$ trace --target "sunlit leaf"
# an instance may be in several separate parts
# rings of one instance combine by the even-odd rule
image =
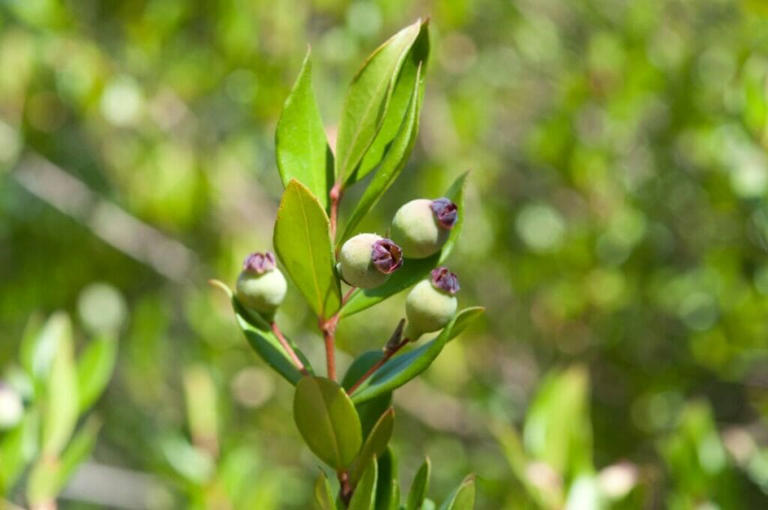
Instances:
[[[420,510],[428,492],[430,475],[431,475],[431,461],[426,457],[424,462],[419,469],[414,478],[409,492],[406,506],[406,510]]]
[[[371,458],[378,457],[385,451],[391,438],[394,426],[394,408],[390,407],[379,419],[373,427],[370,433],[363,444],[358,455],[349,472],[349,478],[352,485],[356,484],[362,475],[362,471]]]
[[[378,474],[378,467],[375,459],[371,459],[364,471],[363,475],[354,491],[353,495],[348,506],[348,510],[373,510],[375,505],[377,476]]]
[[[314,487],[314,495],[316,506],[319,510],[336,510],[336,506],[330,485],[325,473],[320,472],[316,480]]]
[[[328,207],[329,191],[334,181],[333,157],[328,146],[323,124],[312,87],[312,74],[310,56],[311,51],[308,50],[298,77],[284,105],[282,113],[276,129],[276,153],[278,169],[284,186],[287,186],[292,179],[296,179],[307,187],[318,200],[324,209]]]
[[[456,489],[451,494],[440,507],[440,510],[471,510],[474,508],[475,500],[475,475],[468,475]]]
[[[117,339],[107,336],[100,336],[89,342],[81,354],[77,362],[77,383],[79,399],[79,411],[87,410],[99,397],[106,387],[112,375],[117,357],[118,347]]]

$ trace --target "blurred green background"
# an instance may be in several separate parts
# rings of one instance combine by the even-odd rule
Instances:
[[[227,0],[0,0],[0,368],[12,363],[28,317],[61,309],[72,313],[81,336],[104,316],[122,323],[118,371],[96,410],[105,424],[92,459],[65,493],[64,508],[97,508],[129,481],[138,488],[119,501],[126,508],[184,508],[237,486],[234,508],[306,508],[318,463],[302,445],[290,415],[291,388],[262,365],[237,330],[226,299],[205,284],[213,276],[232,283],[247,252],[268,248],[281,187],[274,163],[273,129],[307,47],[312,44],[316,93],[327,126],[335,126],[346,85],[364,57],[389,35],[420,16],[430,16],[433,46],[419,141],[404,175],[362,227],[383,232],[400,203],[419,196],[437,197],[462,170],[470,169],[464,235],[449,263],[462,279],[461,305],[481,304],[489,308],[485,322],[451,343],[426,375],[398,392],[395,443],[406,488],[425,453],[433,460],[432,496],[445,495],[468,470],[479,474],[479,508],[588,508],[596,499],[619,508],[764,508],[768,503],[768,8],[758,0],[546,0],[300,1]],[[379,347],[402,312],[402,297],[350,319],[339,331],[343,366],[362,350]],[[220,481],[209,482],[210,461],[191,446],[184,387],[195,400],[216,394]],[[322,359],[321,340],[298,293],[292,290],[277,320],[314,360]]]

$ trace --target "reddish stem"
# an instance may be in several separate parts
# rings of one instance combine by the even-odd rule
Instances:
[[[351,499],[352,493],[352,488],[349,482],[349,476],[347,471],[342,471],[338,473],[338,478],[340,485],[340,495],[343,502],[348,505]]]
[[[279,328],[275,322],[271,322],[271,328],[278,340],[294,363],[299,371],[304,375],[309,374],[302,362],[298,357],[293,349],[287,341]]]
[[[330,233],[332,241],[335,241],[337,226],[338,207],[342,194],[341,184],[336,182],[329,192],[330,204]]]
[[[343,297],[341,305],[344,306],[357,288],[358,287],[351,287]]]
[[[351,395],[357,388],[403,347],[411,340],[405,338],[392,348],[384,348],[384,356],[366,371],[346,392]]]
[[[335,333],[339,318],[338,313],[327,320],[321,320],[319,326],[323,334],[326,352],[327,372],[327,377],[331,380],[336,381],[335,352]]]

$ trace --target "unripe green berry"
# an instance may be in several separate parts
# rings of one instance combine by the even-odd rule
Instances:
[[[402,253],[400,247],[390,240],[371,233],[362,233],[351,238],[343,244],[339,253],[337,269],[342,279],[351,286],[366,289],[374,288],[381,285],[388,279],[390,275],[402,265]]]
[[[14,389],[0,382],[0,430],[10,429],[16,425],[21,419],[23,415],[23,404],[20,396]]]
[[[274,255],[269,252],[264,253],[254,253],[248,256],[243,265],[243,269],[238,278],[236,286],[236,296],[243,305],[248,308],[265,315],[270,318],[277,308],[282,302],[285,296],[287,288],[287,283],[282,273],[276,266]]]
[[[457,301],[455,294],[459,289],[457,276],[444,267],[439,267],[432,271],[430,278],[423,280],[415,285],[406,298],[406,310],[407,324],[404,336],[413,341],[419,338],[422,334],[439,330],[446,326],[455,315],[457,308]]]
[[[417,199],[406,203],[396,212],[393,219],[391,233],[392,239],[402,247],[405,256],[411,258],[425,258],[439,251],[448,239],[451,230],[457,219],[457,206],[447,198],[440,198],[435,200],[423,199]]]

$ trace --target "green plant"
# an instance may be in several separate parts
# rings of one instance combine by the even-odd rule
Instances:
[[[314,312],[325,343],[326,376],[319,376],[299,347],[284,335],[270,314],[249,302],[220,282],[214,282],[229,294],[238,322],[250,344],[265,362],[296,387],[293,405],[296,426],[312,452],[334,470],[340,487],[336,498],[323,472],[318,479],[315,490],[316,503],[322,509],[400,509],[396,459],[388,446],[393,428],[392,392],[424,371],[440,353],[444,346],[484,311],[480,306],[457,311],[458,278],[440,265],[447,259],[462,229],[464,174],[456,180],[440,200],[416,200],[417,211],[400,210],[395,230],[409,248],[403,253],[397,244],[376,234],[356,234],[357,227],[401,173],[417,135],[429,49],[428,23],[419,21],[395,34],[369,57],[350,85],[342,112],[335,153],[331,152],[312,91],[309,52],[277,126],[276,145],[278,169],[285,188],[277,214],[273,244],[282,266]],[[339,322],[415,285],[408,299],[407,323],[402,319],[383,347],[357,356],[340,382],[336,381],[335,334]],[[440,507],[459,510],[474,507],[474,476],[467,477]],[[371,174],[368,186],[340,229],[339,204],[347,189]],[[418,473],[407,500],[407,509],[420,509],[425,500],[430,468],[428,460]],[[440,330],[435,338],[413,345],[423,333]],[[342,293],[342,281],[354,286]],[[248,258],[243,271],[251,272]],[[425,223],[427,234],[418,233]]]
[[[5,430],[0,430],[0,494],[10,498],[25,476],[25,496],[30,508],[55,508],[55,500],[79,464],[87,458],[95,443],[100,427],[99,420],[89,415],[79,427],[78,424],[102,393],[111,377],[117,354],[117,339],[109,330],[100,330],[75,359],[72,327],[69,317],[61,312],[53,314],[41,328],[31,321],[20,345],[19,366],[11,367],[6,374],[6,391],[16,393],[24,403],[23,407],[12,413],[17,419],[5,423]],[[5,405],[15,405],[11,399],[5,399]]]

